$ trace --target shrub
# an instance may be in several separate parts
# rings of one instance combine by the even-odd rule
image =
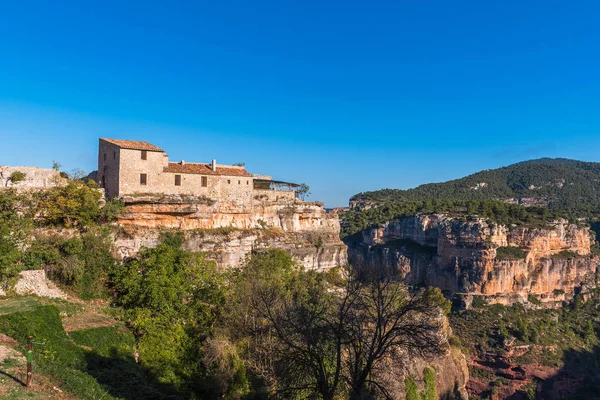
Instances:
[[[473,308],[485,308],[488,304],[484,297],[482,296],[473,296],[472,305]]]
[[[533,304],[539,306],[543,305],[542,304],[541,300],[539,300],[536,296],[532,294],[528,294],[528,301]]]
[[[99,217],[99,223],[108,223],[116,220],[118,216],[122,212],[124,207],[124,203],[117,199],[109,199],[105,204],[100,210]]]
[[[503,247],[498,247],[496,250],[496,259],[503,260],[510,260],[525,259],[528,253],[519,247],[509,246],[505,246]]]
[[[556,254],[552,255],[552,258],[566,258],[568,259],[580,257],[579,256],[578,252],[566,250],[562,250],[562,251]]]
[[[99,191],[91,185],[86,184],[79,180],[70,180],[66,186],[55,187],[48,191],[41,194],[40,206],[40,210],[46,222],[53,225],[61,225],[67,227],[92,225],[96,223],[100,214],[99,203],[101,195]]]
[[[20,171],[15,171],[13,172],[12,172],[7,181],[7,186],[9,181],[14,184],[22,181],[25,180],[26,176],[26,174]]]
[[[436,384],[435,379],[436,381],[436,371],[429,367],[425,367],[424,372],[424,383],[425,387],[421,397],[422,400],[437,400]]]
[[[419,399],[416,382],[412,376],[407,376],[405,379],[405,386],[406,400],[419,400]]]

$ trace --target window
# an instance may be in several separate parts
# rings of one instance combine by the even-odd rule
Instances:
[[[181,175],[175,175],[175,186],[181,186]]]
[[[147,152],[146,150],[142,150],[141,153],[141,159],[143,160],[147,160]]]
[[[104,153],[103,156],[103,160],[106,161],[106,153]]]
[[[114,151],[113,154],[113,159],[116,159],[116,151]]]
[[[247,181],[247,185],[249,185],[249,181]]]
[[[146,185],[147,183],[147,174],[140,174],[140,184],[142,185]]]
[[[106,187],[105,177],[103,174],[101,181],[101,187],[104,188]]]
[[[201,183],[202,187],[207,187],[207,177],[203,176],[202,178],[201,176]]]
[[[229,183],[227,184],[231,184],[231,180],[226,181]]]
[[[242,184],[241,183],[241,180],[238,180],[238,185]]]

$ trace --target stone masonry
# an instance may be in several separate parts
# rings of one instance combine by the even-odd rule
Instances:
[[[105,189],[107,197],[121,197],[127,195],[139,195],[150,194],[203,196],[218,202],[225,202],[235,206],[251,208],[254,196],[274,196],[269,191],[271,187],[266,177],[251,174],[242,166],[216,164],[215,160],[210,163],[169,162],[168,156],[163,149],[146,142],[126,140],[106,139],[100,138],[99,143],[97,182]],[[278,190],[276,195],[291,200],[296,196],[293,190],[288,191]]]

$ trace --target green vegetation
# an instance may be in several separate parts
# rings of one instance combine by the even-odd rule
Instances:
[[[8,186],[9,182],[13,184],[16,183],[23,181],[26,177],[26,174],[20,171],[13,171],[6,181],[6,186]]]
[[[502,260],[502,259],[511,260],[526,259],[527,253],[519,247],[511,246],[507,246],[505,247],[498,247],[496,250],[496,258]]]
[[[415,380],[412,376],[407,376],[404,381],[405,385],[406,400],[435,400],[438,398],[436,390],[436,371],[429,367],[425,367],[423,371],[423,375],[424,389],[421,391],[419,391]]]
[[[122,208],[122,203],[110,200],[102,209],[99,204],[100,195],[94,182],[84,183],[80,180],[70,180],[66,185],[53,188],[47,191],[19,194],[13,189],[0,190],[0,284],[5,290],[10,288],[19,272],[28,269],[46,269],[51,277],[57,280],[70,290],[85,299],[107,296],[105,284],[108,271],[115,261],[111,255],[111,226],[98,226],[113,220]],[[41,233],[39,228],[56,227],[76,228],[82,232],[71,239],[68,235]]]
[[[172,385],[180,391],[202,393],[208,397],[210,389],[206,387],[206,370],[200,361],[203,357],[202,342],[213,333],[212,328],[224,302],[223,279],[216,271],[215,263],[205,261],[203,254],[186,252],[181,249],[182,235],[166,235],[163,243],[156,248],[143,250],[137,259],[113,269],[110,278],[111,287],[115,297],[115,304],[125,310],[125,317],[137,339],[137,346],[143,366],[162,383]]]
[[[35,340],[45,343],[34,347],[34,371],[51,377],[59,384],[61,389],[84,399],[110,399],[123,398],[158,399],[167,398],[168,389],[150,381],[145,372],[140,369],[133,358],[133,346],[134,340],[132,334],[117,328],[96,328],[72,332],[70,337],[66,335],[61,323],[58,309],[53,306],[39,306],[32,310],[0,316],[0,331],[17,340],[21,345],[20,350],[24,352],[28,336],[33,336]]]
[[[540,345],[523,355],[519,361],[527,364],[537,359],[543,364],[549,366],[558,366],[562,365],[565,352],[575,349],[584,350],[597,346],[600,342],[595,332],[600,330],[600,310],[596,307],[600,302],[600,296],[596,293],[592,293],[590,300],[584,303],[580,295],[571,304],[559,309],[540,309],[526,311],[519,303],[510,307],[499,305],[485,306],[477,309],[451,314],[450,319],[453,332],[473,355],[482,352],[494,352],[504,347],[504,340],[510,337],[516,338],[514,345],[522,345],[533,344]],[[545,347],[551,347],[554,351],[544,351]],[[540,303],[536,298],[535,303]]]
[[[40,193],[40,206],[44,212],[44,218],[47,223],[57,225],[68,227],[83,225],[91,225],[98,221],[100,214],[99,202],[101,195],[97,188],[99,187],[92,181],[85,183],[80,180],[71,180],[64,186],[56,187]]]
[[[552,254],[552,258],[566,258],[568,259],[580,257],[578,253],[574,251],[564,250],[563,250],[556,254]]]
[[[545,226],[559,218],[569,218],[570,214],[560,211],[552,211],[545,207],[526,207],[495,200],[430,200],[425,201],[402,201],[394,203],[385,203],[377,207],[362,211],[352,210],[341,214],[342,237],[346,237],[367,228],[381,223],[416,214],[446,214],[457,217],[462,217],[466,222],[476,217],[482,218],[493,224],[513,225]]]
[[[405,386],[406,400],[419,400],[418,388],[414,379],[412,376],[407,376],[405,379]]]
[[[482,171],[463,178],[442,183],[426,184],[413,189],[405,190],[388,189],[357,194],[350,200],[365,200],[382,204],[412,201],[428,201],[454,199],[459,200],[496,200],[528,198],[537,199],[548,205],[551,210],[568,210],[587,214],[597,211],[600,206],[600,163],[578,161],[574,160],[545,158],[523,162],[497,169]]]

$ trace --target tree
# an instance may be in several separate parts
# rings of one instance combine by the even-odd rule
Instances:
[[[384,360],[400,349],[422,356],[439,354],[445,347],[444,337],[440,333],[442,326],[442,309],[449,311],[448,303],[437,288],[429,288],[425,290],[410,293],[403,284],[379,276],[371,277],[352,278],[348,284],[355,286],[354,290],[347,290],[346,301],[351,307],[344,325],[344,331],[347,336],[346,379],[350,389],[350,399],[361,399],[370,393],[379,392],[387,397],[387,389],[377,378],[378,369]]]
[[[233,314],[248,316],[234,327],[234,338],[242,340],[241,331],[250,337],[249,353],[250,365],[256,373],[270,380],[271,387],[277,394],[286,398],[310,398],[316,396],[328,400],[345,393],[353,400],[377,391],[386,394],[387,390],[377,374],[385,359],[400,349],[423,355],[441,352],[445,342],[440,333],[442,317],[441,306],[446,308],[447,304],[438,290],[427,290],[411,293],[401,284],[379,277],[368,277],[352,272],[341,286],[334,286],[325,280],[323,275],[310,271],[305,272],[295,266],[277,250],[254,255],[232,281],[229,307]]]
[[[7,188],[9,183],[14,184],[22,181],[26,179],[26,174],[20,171],[15,171],[11,173],[11,174],[7,179],[5,185]]]
[[[203,254],[187,252],[181,249],[182,240],[181,235],[167,235],[159,246],[154,249],[142,249],[138,260],[133,260],[112,270],[109,282],[116,304],[124,309],[126,318],[136,337],[141,364],[151,372],[160,382],[172,384],[179,388],[201,393],[205,388],[205,368],[202,362],[203,356],[203,341],[212,334],[214,324],[224,301],[222,276],[217,273],[215,264],[206,260]],[[206,398],[215,398],[210,395],[205,394]]]
[[[306,197],[310,196],[311,192],[310,193],[310,188],[307,184],[303,183],[299,185],[300,186],[296,189],[296,193],[297,197],[304,201]]]
[[[70,181],[64,186],[55,187],[41,194],[40,207],[45,220],[51,224],[63,225],[67,227],[71,227],[77,225],[89,225],[95,223],[100,215],[99,202],[101,195],[96,189],[95,184],[86,184],[81,181]]]

